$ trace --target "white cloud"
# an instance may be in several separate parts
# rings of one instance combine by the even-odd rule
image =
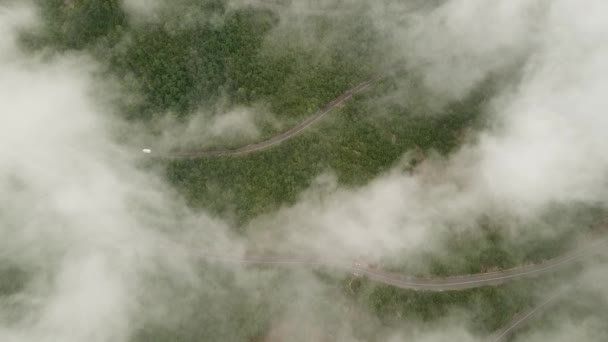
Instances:
[[[608,146],[604,131],[608,101],[604,95],[608,85],[606,74],[608,48],[603,41],[608,29],[602,15],[608,8],[602,1],[589,1],[585,11],[579,12],[574,1],[563,0],[552,3],[520,1],[491,5],[481,2],[449,1],[433,11],[417,14],[415,34],[400,36],[411,50],[405,54],[407,60],[420,61],[419,71],[428,77],[441,79],[441,87],[432,84],[430,89],[446,91],[460,98],[496,69],[514,63],[525,51],[529,54],[516,86],[505,87],[484,113],[492,124],[472,141],[445,159],[429,158],[414,176],[395,170],[356,190],[340,190],[320,198],[308,194],[292,208],[286,208],[270,221],[294,235],[293,242],[317,250],[354,255],[361,253],[379,257],[402,249],[413,250],[428,246],[450,226],[471,227],[480,215],[497,211],[511,214],[512,218],[532,219],[554,204],[581,202],[592,205],[605,202],[608,158],[604,152]],[[585,19],[589,8],[595,14]],[[463,82],[451,83],[452,78]]]
[[[94,80],[95,62],[84,56],[68,55],[44,59],[23,55],[15,44],[16,30],[35,19],[29,9],[6,6],[0,12],[0,30],[2,37],[0,53],[0,100],[2,111],[0,118],[0,205],[0,261],[23,269],[29,276],[22,290],[14,296],[0,298],[0,314],[17,314],[16,320],[0,324],[0,336],[7,341],[53,341],[78,342],[127,341],[137,325],[146,315],[139,300],[153,284],[142,284],[142,275],[166,272],[186,282],[197,282],[190,265],[178,246],[169,244],[163,232],[171,232],[171,238],[178,240],[182,234],[191,235],[190,243],[204,245],[201,236],[190,234],[194,228],[205,232],[208,243],[221,243],[224,232],[222,224],[202,215],[192,215],[156,175],[143,171],[136,166],[137,155],[115,141],[112,131],[120,122],[104,104],[104,89],[112,86]],[[238,248],[232,244],[232,251],[238,252]],[[158,307],[164,305],[159,298]]]
[[[158,10],[160,9],[163,2],[162,0],[122,0],[123,7],[127,13],[131,14],[134,18],[150,18],[155,15]]]
[[[469,229],[480,215],[498,209],[517,217],[532,217],[551,204],[581,201],[589,203],[604,202],[607,165],[605,137],[608,77],[606,4],[598,0],[590,0],[583,5],[572,0],[542,1],[515,1],[500,4],[454,0],[429,11],[410,13],[406,24],[379,15],[378,26],[393,33],[394,42],[403,41],[402,55],[412,69],[420,72],[427,87],[440,99],[460,99],[489,74],[525,60],[525,66],[516,87],[503,90],[487,113],[495,124],[448,158],[431,157],[413,175],[400,172],[399,167],[359,189],[338,189],[330,178],[306,193],[296,205],[259,219],[251,225],[277,228],[250,235],[275,247],[276,252],[311,252],[323,255],[377,258],[435,248],[438,238],[454,223]],[[24,57],[14,45],[15,27],[34,18],[29,11],[10,9],[0,13],[0,103],[2,107],[0,157],[0,224],[2,257],[25,268],[42,269],[15,302],[27,312],[18,323],[0,326],[0,337],[9,341],[127,341],[136,315],[143,309],[133,296],[140,288],[140,274],[167,262],[180,276],[196,278],[174,249],[159,251],[156,241],[164,239],[155,229],[171,230],[176,223],[205,229],[205,237],[187,230],[192,240],[240,254],[242,247],[227,237],[222,223],[202,215],[192,215],[160,179],[134,166],[134,157],[113,139],[109,127],[117,124],[110,110],[94,99],[98,89],[90,76],[95,64],[84,56],[66,56],[45,61]],[[466,341],[474,338],[456,323],[445,324],[449,328],[412,333],[418,341],[438,341],[448,335]],[[234,122],[251,121],[248,112],[237,112],[209,126],[209,134],[216,137],[234,129]],[[247,124],[239,134],[255,134],[254,126]],[[577,338],[592,336],[592,332],[582,332]],[[135,8],[143,2],[126,2]]]

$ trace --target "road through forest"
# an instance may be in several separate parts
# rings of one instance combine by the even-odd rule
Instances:
[[[194,256],[211,262],[228,263],[248,265],[287,267],[307,266],[312,267],[323,267],[331,269],[338,269],[369,278],[370,280],[404,289],[427,291],[448,291],[463,290],[487,286],[497,286],[517,279],[536,276],[555,271],[600,251],[606,247],[608,239],[602,239],[560,256],[538,263],[492,272],[487,272],[467,275],[443,277],[418,277],[406,275],[395,272],[390,272],[367,266],[359,262],[340,259],[318,259],[310,258],[246,256],[238,257],[211,253],[191,252]]]
[[[338,106],[350,100],[353,96],[366,90],[377,78],[371,78],[371,79],[361,83],[348,90],[327,104],[312,115],[297,125],[286,131],[263,141],[233,148],[215,149],[206,149],[187,151],[181,151],[165,153],[162,152],[158,154],[153,153],[152,156],[165,159],[190,159],[203,157],[224,156],[231,156],[247,154],[263,150],[286,141],[298,135],[315,123]]]
[[[404,289],[426,291],[453,291],[469,289],[487,286],[496,286],[522,278],[537,276],[558,270],[599,252],[604,252],[608,242],[608,238],[604,238],[558,257],[534,264],[497,271],[459,276],[424,278],[426,277],[415,277],[366,266],[360,262],[341,259],[321,259],[271,256],[234,256],[201,252],[195,249],[188,252],[191,256],[210,262],[228,264],[259,266],[290,267],[322,267],[334,271],[334,270],[351,273],[357,276],[364,276],[373,281]],[[488,341],[495,342],[502,342],[507,340],[514,331],[536,316],[547,306],[558,299],[565,291],[560,289],[534,307],[517,315],[504,326],[493,334]]]
[[[565,266],[589,256],[601,249],[606,247],[606,238],[569,253],[535,264],[527,265],[499,271],[458,276],[442,277],[415,277],[381,270],[363,265],[354,261],[281,257],[262,257],[250,256],[236,257],[224,255],[194,252],[197,257],[205,260],[214,262],[256,265],[267,265],[288,267],[295,266],[324,267],[350,272],[359,276],[364,276],[371,280],[404,289],[427,291],[447,291],[462,290],[487,286],[497,286],[520,278],[536,276],[555,271]],[[264,141],[233,148],[219,149],[198,150],[160,154],[155,154],[154,157],[170,159],[187,159],[203,157],[240,155],[257,152],[286,141],[300,134],[335,108],[349,100],[356,94],[360,93],[367,89],[378,78],[373,78],[355,86],[330,102],[301,123],[286,131]],[[492,342],[504,341],[517,328],[530,319],[543,308],[556,299],[556,294],[532,309],[517,316],[504,327],[495,333]]]

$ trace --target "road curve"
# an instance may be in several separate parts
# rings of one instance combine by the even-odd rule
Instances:
[[[563,289],[553,294],[538,305],[532,308],[517,315],[506,325],[494,333],[489,340],[491,342],[503,342],[507,340],[509,336],[511,336],[513,332],[532,319],[544,309],[544,308],[558,299],[564,294],[565,290]]]
[[[221,156],[231,156],[240,155],[257,152],[283,142],[292,138],[299,134],[323,117],[337,106],[348,101],[355,95],[367,89],[378,78],[375,77],[358,84],[345,92],[327,104],[305,120],[292,128],[282,133],[263,141],[233,148],[215,149],[205,149],[189,151],[183,151],[160,153],[152,153],[151,156],[164,159],[189,159],[202,157]]]
[[[428,278],[414,277],[363,266],[350,260],[336,260],[301,258],[247,256],[243,257],[235,257],[217,254],[197,253],[198,257],[211,261],[258,265],[295,266],[319,266],[339,268],[347,271],[365,276],[374,281],[406,289],[433,291],[441,291],[462,290],[486,286],[496,286],[523,277],[530,277],[551,272],[556,269],[587,256],[605,246],[608,238],[601,240],[575,251],[540,263],[517,267],[500,271],[458,276]],[[327,114],[337,106],[349,100],[356,94],[365,90],[380,77],[373,77],[368,80],[358,84],[345,92],[299,124],[285,132],[264,141],[234,148],[191,151],[160,154],[151,154],[155,157],[174,159],[184,159],[213,156],[225,156],[246,154],[262,150],[285,141],[297,135]]]
[[[607,239],[603,239],[572,252],[543,262],[499,271],[459,276],[427,278],[414,277],[363,266],[355,262],[344,260],[333,260],[298,258],[265,257],[253,256],[237,257],[215,254],[195,252],[196,256],[208,261],[255,265],[330,267],[365,276],[371,280],[404,289],[428,291],[450,291],[463,290],[487,286],[497,286],[517,279],[536,276],[551,272],[594,253],[606,246]],[[172,159],[187,159],[201,157],[239,155],[260,151],[285,141],[297,135],[327,114],[337,106],[351,99],[354,95],[367,89],[377,79],[373,78],[353,87],[329,103],[314,114],[293,128],[269,139],[261,142],[230,149],[203,150],[187,152],[180,152],[154,156]],[[517,329],[532,319],[547,306],[557,300],[564,291],[559,291],[538,305],[529,310],[516,315],[509,323],[490,336],[489,342],[504,342]]]
[[[374,281],[404,289],[430,291],[450,291],[470,289],[486,286],[497,286],[519,278],[531,277],[551,272],[590,255],[605,247],[607,240],[604,239],[567,254],[539,263],[493,272],[489,272],[460,276],[426,278],[414,277],[363,266],[351,261],[341,260],[305,259],[273,257],[258,257],[254,256],[236,257],[205,253],[194,253],[199,257],[208,261],[256,265],[331,267],[341,269],[359,275],[363,275]],[[349,100],[355,95],[367,89],[378,78],[374,77],[355,86],[333,100],[301,123],[286,131],[267,140],[234,148],[214,149],[158,154],[153,154],[154,157],[166,159],[188,159],[201,157],[241,155],[260,151],[290,139],[301,133],[336,107]],[[559,291],[535,307],[516,316],[506,325],[492,335],[490,342],[503,342],[518,328],[537,315],[540,311],[560,297],[564,291]]]
[[[365,276],[373,281],[405,289],[432,291],[445,291],[462,290],[487,286],[495,286],[524,277],[530,277],[550,272],[589,255],[604,247],[608,237],[575,251],[540,263],[522,266],[500,271],[458,276],[426,278],[420,277],[414,277],[363,266],[351,260],[335,260],[303,258],[246,256],[238,257],[205,253],[195,253],[198,257],[210,261],[257,265],[332,267]],[[185,159],[201,157],[239,155],[260,151],[285,141],[297,135],[327,114],[337,106],[351,99],[354,95],[367,89],[379,77],[375,77],[358,84],[330,102],[318,111],[296,126],[276,136],[264,141],[234,148],[158,154],[152,155],[155,157],[175,159]]]
[[[538,263],[499,271],[459,276],[426,278],[409,276],[393,272],[388,272],[365,266],[355,262],[343,259],[324,259],[250,256],[238,257],[208,253],[197,252],[191,253],[196,257],[213,262],[252,265],[267,265],[288,267],[293,266],[324,267],[338,269],[366,277],[370,280],[404,289],[428,291],[449,291],[462,290],[487,286],[494,286],[503,284],[517,279],[536,276],[551,272],[591,255],[606,247],[607,239],[603,239],[561,256]]]

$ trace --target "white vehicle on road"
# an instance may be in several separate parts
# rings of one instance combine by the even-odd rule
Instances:
[[[148,154],[150,154],[152,152],[151,149],[145,148],[141,150],[143,151],[141,152]]]

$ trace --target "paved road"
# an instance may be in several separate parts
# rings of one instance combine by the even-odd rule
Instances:
[[[494,286],[506,283],[521,278],[532,277],[551,272],[596,253],[606,247],[608,239],[603,239],[561,256],[538,263],[499,271],[459,276],[426,278],[409,276],[393,272],[388,272],[366,266],[359,263],[343,259],[328,259],[250,256],[238,257],[210,253],[194,252],[195,256],[209,261],[218,262],[254,265],[291,266],[327,267],[358,274],[377,282],[405,289],[429,291],[449,291],[462,290],[487,286]]]
[[[493,334],[489,341],[494,342],[501,342],[506,341],[512,334],[514,332],[530,320],[536,317],[541,311],[561,297],[566,292],[563,288],[561,290],[553,294],[538,305],[522,313],[517,315],[506,325],[497,331]]]
[[[513,268],[500,271],[475,274],[462,276],[427,278],[411,277],[379,270],[346,260],[329,260],[305,258],[258,257],[254,256],[236,257],[215,254],[195,252],[196,256],[209,261],[229,263],[256,265],[325,267],[341,269],[370,279],[377,282],[405,289],[431,291],[449,291],[462,290],[486,286],[494,286],[518,279],[536,276],[546,273],[555,271],[576,261],[600,252],[604,252],[607,245],[608,239],[602,239],[569,253],[540,263]],[[562,296],[565,290],[561,289],[535,307],[516,316],[506,325],[497,331],[488,339],[492,342],[504,342],[516,330],[532,319],[546,307]]]
[[[251,256],[239,258],[224,255],[196,253],[200,257],[212,261],[228,262],[245,264],[295,266],[320,266],[340,268],[356,274],[364,275],[372,280],[405,289],[436,291],[462,290],[486,286],[493,286],[502,284],[518,278],[534,276],[549,272],[596,252],[605,246],[607,239],[603,239],[584,248],[544,262],[500,271],[468,275],[439,278],[427,278],[413,277],[392,272],[388,272],[364,266],[349,260],[331,260],[296,258],[270,257],[259,257]],[[203,150],[154,155],[163,158],[183,159],[211,156],[221,156],[247,154],[265,149],[285,141],[297,135],[327,114],[337,106],[349,100],[356,94],[365,90],[379,78],[374,77],[351,88],[292,129],[264,141],[230,149]]]
[[[427,278],[413,277],[392,272],[388,272],[368,267],[355,263],[351,260],[332,260],[274,257],[259,257],[251,256],[239,258],[223,255],[196,253],[201,257],[208,260],[246,264],[294,266],[317,266],[334,267],[365,276],[372,280],[405,289],[440,291],[461,290],[480,287],[499,285],[518,278],[534,276],[549,272],[596,252],[600,248],[605,247],[607,240],[603,239],[584,248],[544,262],[500,271],[468,275],[439,278]],[[208,156],[221,156],[247,154],[265,149],[285,141],[297,135],[327,114],[337,106],[351,99],[354,95],[363,91],[379,78],[374,77],[353,87],[329,103],[314,114],[290,130],[264,141],[231,149],[202,150],[186,152],[179,152],[155,156],[165,158],[194,158]]]
[[[203,253],[194,253],[199,257],[210,261],[257,265],[326,267],[339,268],[358,275],[362,275],[377,282],[405,289],[432,291],[450,291],[500,285],[516,279],[535,276],[554,271],[560,268],[597,252],[606,247],[606,238],[585,247],[562,256],[539,263],[499,271],[459,276],[428,278],[413,277],[392,272],[388,272],[364,266],[348,260],[332,260],[297,258],[265,257],[248,256],[244,257],[234,257],[223,255]],[[157,157],[175,159],[186,159],[213,156],[219,156],[240,155],[259,151],[288,140],[299,134],[328,113],[337,106],[351,99],[354,95],[367,89],[378,78],[372,78],[353,87],[329,103],[314,114],[296,126],[285,132],[264,141],[230,149],[203,150],[153,155]],[[531,319],[545,307],[554,301],[561,295],[561,291],[532,309],[514,317],[512,321],[493,335],[491,342],[500,342],[506,340],[513,331]]]
[[[333,109],[341,104],[346,102],[351,99],[354,95],[366,90],[378,78],[372,78],[353,87],[329,103],[302,122],[289,130],[264,141],[234,148],[216,149],[197,150],[191,151],[181,151],[165,153],[152,153],[151,156],[166,159],[187,159],[203,157],[218,156],[230,156],[239,155],[257,152],[283,142],[292,138],[299,134],[323,117]]]
[[[406,277],[398,274],[390,273],[367,269],[360,270],[363,274],[367,275],[370,279],[403,288],[408,289],[438,291],[461,290],[487,286],[494,286],[503,284],[516,279],[527,277],[531,277],[555,271],[560,268],[595,253],[599,250],[606,247],[606,240],[602,240],[591,244],[585,247],[562,256],[551,259],[540,263],[528,265],[500,271],[468,275],[439,278],[424,278]]]

